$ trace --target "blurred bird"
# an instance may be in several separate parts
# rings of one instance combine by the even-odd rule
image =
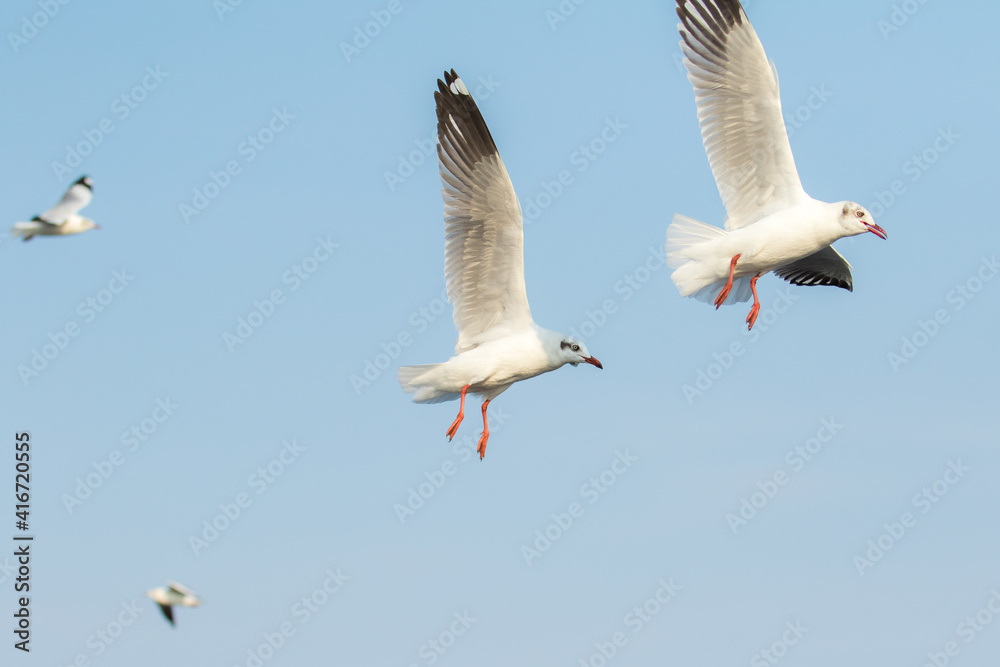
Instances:
[[[484,429],[476,448],[482,460],[488,440],[487,406],[495,398],[515,383],[559,368],[567,363],[576,366],[581,362],[604,368],[591,354],[581,340],[541,328],[533,322],[526,295],[523,267],[523,235],[522,214],[514,189],[490,132],[470,92],[454,70],[445,73],[435,95],[438,123],[438,154],[444,204],[446,244],[445,259],[446,286],[458,334],[454,357],[445,363],[400,367],[397,375],[402,386],[419,404],[461,399],[458,415],[445,434],[452,439],[463,419],[466,394],[470,391],[483,397],[482,412]]]
[[[870,232],[885,240],[886,234],[862,205],[849,201],[826,203],[813,199],[803,190],[793,159],[781,110],[777,75],[738,0],[677,0],[685,68],[694,87],[703,141],[727,214],[724,230],[677,214],[668,229],[666,248],[673,281],[681,294],[719,305],[747,301],[752,295],[755,302],[745,321],[751,329],[761,308],[755,285],[760,276],[770,271],[795,285],[831,285],[854,291],[850,264],[830,245],[840,238]]]
[[[175,582],[168,582],[167,587],[156,588],[147,591],[146,595],[156,602],[171,626],[175,625],[172,606],[176,605],[193,607],[200,606],[201,600],[189,589]]]
[[[83,176],[70,187],[58,204],[44,213],[33,218],[28,222],[16,222],[12,229],[12,237],[23,237],[23,241],[29,241],[35,236],[48,236],[77,234],[93,229],[101,229],[92,220],[78,215],[79,211],[89,204],[92,198],[92,182],[88,176]]]

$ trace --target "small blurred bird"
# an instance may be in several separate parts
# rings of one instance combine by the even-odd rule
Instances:
[[[63,235],[77,234],[93,229],[101,229],[92,220],[78,215],[79,211],[89,204],[92,198],[92,180],[87,176],[83,176],[70,187],[57,205],[40,215],[34,217],[28,222],[16,222],[12,229],[12,237],[22,237],[24,241],[30,241],[34,236]]]
[[[146,595],[155,601],[159,606],[162,612],[171,625],[175,626],[172,607],[176,605],[193,607],[200,606],[201,600],[189,589],[175,582],[168,582],[167,587],[156,588],[147,591]]]

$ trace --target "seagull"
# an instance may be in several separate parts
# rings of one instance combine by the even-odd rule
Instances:
[[[777,74],[738,0],[676,0],[684,62],[695,91],[702,137],[713,173],[727,212],[725,230],[676,214],[667,231],[668,266],[675,270],[671,276],[681,295],[720,305],[748,301],[752,294],[754,303],[745,321],[751,330],[761,307],[755,286],[760,276],[771,271],[796,286],[831,285],[854,291],[850,264],[830,245],[840,238],[870,232],[885,240],[886,234],[862,205],[849,201],[827,203],[813,199],[804,191],[796,169],[782,115]]]
[[[565,366],[584,363],[603,368],[581,340],[538,327],[532,319],[526,295],[523,260],[523,227],[521,210],[513,186],[489,130],[469,90],[453,69],[438,80],[436,95],[439,170],[443,186],[446,246],[445,253],[445,281],[458,335],[454,356],[445,363],[398,368],[398,377],[403,390],[413,394],[416,403],[435,403],[460,398],[459,414],[445,433],[451,441],[463,419],[467,392],[482,396],[483,432],[476,448],[482,460],[489,436],[486,414],[489,403],[515,383]]]
[[[29,241],[35,236],[64,235],[77,234],[93,229],[101,229],[92,220],[78,215],[79,211],[89,204],[92,198],[92,180],[87,176],[83,176],[72,184],[58,204],[44,213],[35,217],[29,222],[16,222],[12,229],[12,236],[22,236],[24,241]]]
[[[156,602],[171,626],[175,625],[172,606],[176,605],[193,607],[200,606],[201,600],[189,589],[175,582],[168,582],[167,588],[162,587],[149,590],[146,595]]]

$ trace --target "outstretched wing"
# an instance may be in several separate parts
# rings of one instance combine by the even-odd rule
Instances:
[[[175,622],[173,617],[172,608],[171,606],[160,603],[157,603],[160,609],[165,617],[169,622],[171,626],[175,626]]]
[[[795,166],[782,114],[776,73],[738,0],[677,0],[677,12],[682,22],[679,28],[688,76],[695,89],[699,121],[708,158],[727,212],[726,229],[735,229],[752,223],[778,210],[791,206],[806,197]]]
[[[58,204],[32,220],[54,225],[62,225],[71,216],[75,214],[88,205],[92,198],[92,189],[90,177],[83,176],[70,187]]]
[[[195,598],[198,596],[190,589],[178,583],[173,581],[168,581],[168,588],[169,590],[182,596],[189,596]]]
[[[774,270],[776,275],[794,285],[809,286],[816,286],[825,285],[839,287],[853,292],[853,282],[850,264],[846,260],[841,254],[831,246]]]
[[[454,321],[459,334],[456,344],[456,354],[474,348],[489,330],[499,326],[524,326],[532,321],[526,294],[523,265],[523,231],[521,210],[511,182],[489,130],[469,91],[454,70],[445,73],[435,93],[438,124],[438,154],[444,204],[446,245],[445,274],[448,297],[454,308]]]

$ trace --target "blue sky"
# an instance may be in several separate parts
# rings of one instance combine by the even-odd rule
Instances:
[[[747,3],[748,13],[781,77],[783,104],[803,185],[815,198],[868,205],[890,239],[866,235],[837,245],[854,267],[855,291],[790,287],[770,275],[759,282],[763,310],[752,335],[744,332],[745,307],[713,309],[679,297],[660,261],[666,227],[675,212],[720,225],[724,214],[701,144],[691,87],[679,68],[675,10],[668,1],[586,2],[557,22],[558,2],[399,3],[17,2],[3,4],[4,226],[43,211],[82,173],[94,179],[94,201],[84,212],[103,228],[74,238],[0,242],[6,321],[0,355],[7,479],[13,479],[13,433],[31,431],[32,653],[16,660],[42,665],[304,664],[401,665],[759,665],[924,664],[950,650],[955,665],[992,665],[1000,645],[996,520],[998,243],[995,224],[997,9],[994,3]],[[413,405],[395,383],[396,366],[446,360],[456,335],[444,300],[442,208],[432,146],[436,78],[453,66],[475,93],[527,213],[524,263],[532,314],[545,328],[580,332],[606,370],[568,367],[514,387],[494,402],[494,426],[485,462],[471,456],[479,428],[475,407],[452,444],[444,436],[458,405]],[[205,597],[203,608],[178,610],[173,631],[143,592],[174,578]],[[9,655],[15,593],[8,563],[0,559],[0,605]],[[7,496],[2,540],[13,545],[13,498]],[[36,375],[26,374],[35,353],[50,355]]]

